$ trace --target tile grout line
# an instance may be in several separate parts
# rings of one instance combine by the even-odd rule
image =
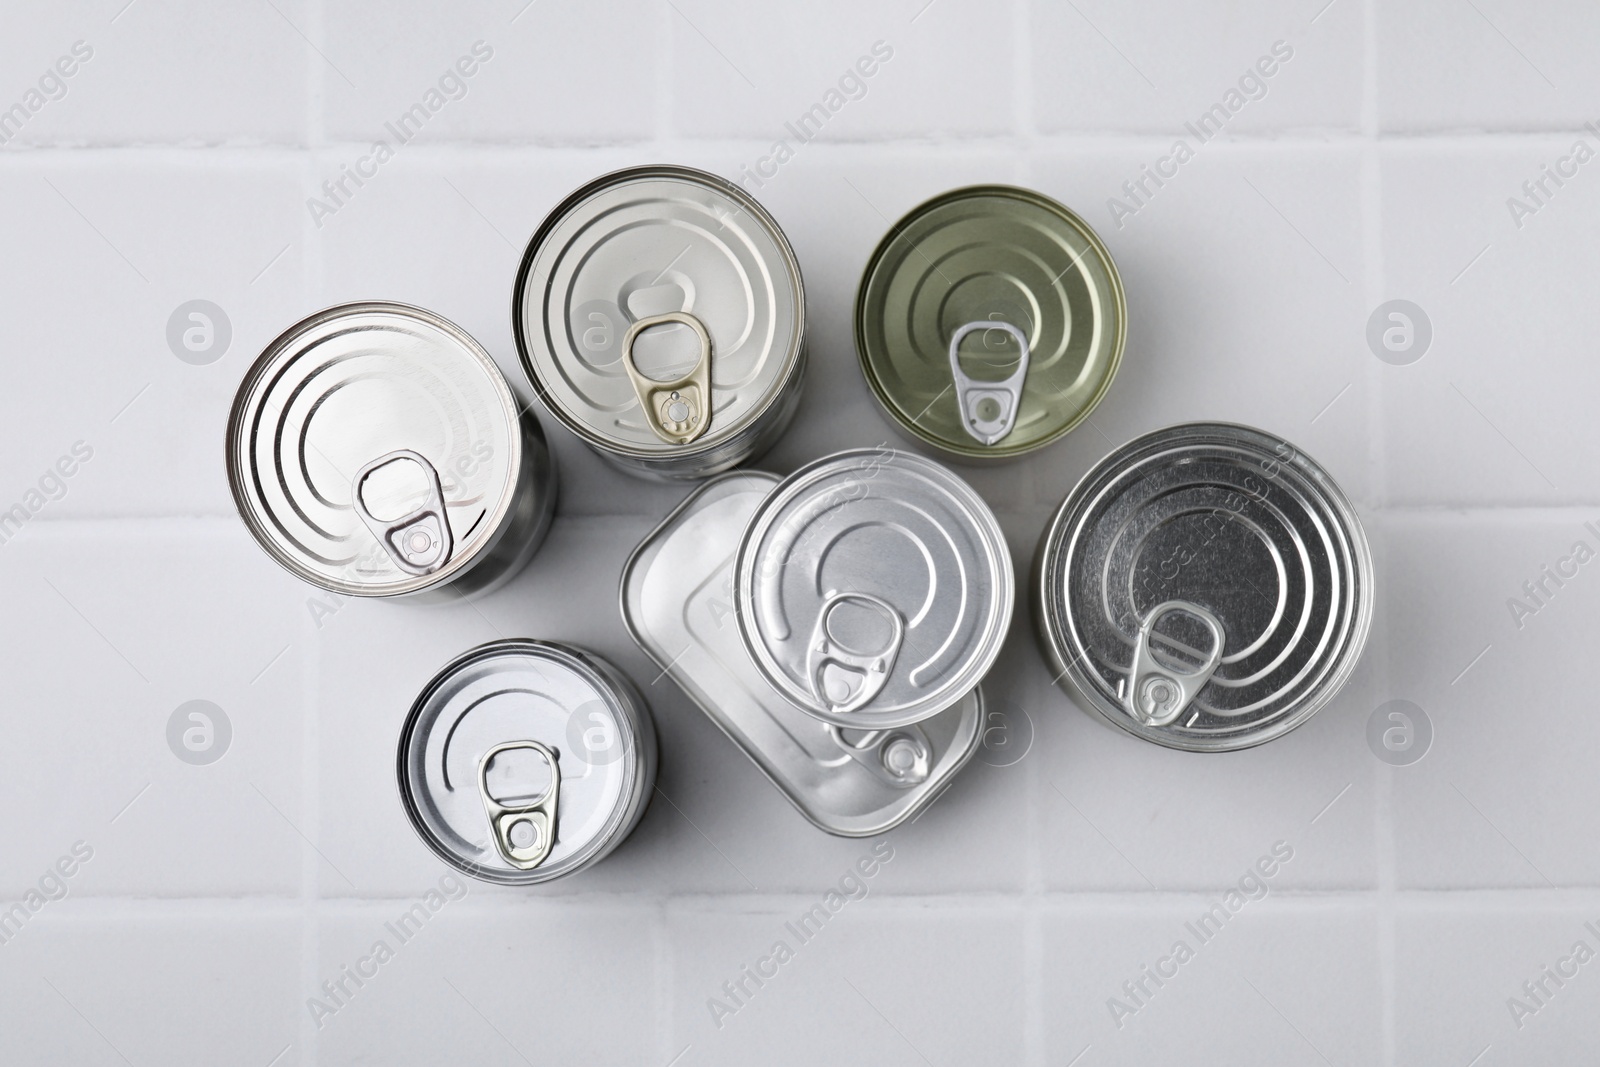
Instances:
[[[1045,1036],[1043,913],[1041,902],[1043,883],[1041,792],[1045,787],[1036,759],[1024,766],[1024,794],[1029,800],[1024,817],[1025,836],[1025,870],[1022,905],[1023,1026],[1022,1061],[1032,1067],[1043,1067],[1048,1061],[1048,1043]],[[1020,154],[1020,183],[1033,188],[1039,138],[1031,103],[1035,84],[1030,43],[1030,0],[1015,0],[1012,10],[1013,131],[1025,147]],[[1027,477],[1024,490],[1031,505],[1036,477]]]
[[[1363,58],[1361,123],[1362,129],[1362,216],[1364,257],[1366,264],[1364,309],[1377,307],[1385,298],[1382,160],[1379,147],[1377,0],[1364,0],[1362,8]],[[1374,933],[1378,957],[1381,1063],[1395,1067],[1397,1047],[1395,999],[1397,984],[1394,810],[1394,775],[1381,767],[1375,781],[1374,828],[1375,865],[1377,876],[1377,921]],[[1382,372],[1386,367],[1373,357],[1366,365],[1368,438],[1368,468],[1372,476],[1369,490],[1374,504],[1388,500],[1388,485]],[[1382,692],[1389,689],[1393,677],[1392,658],[1386,643],[1378,676]]]
[[[317,841],[324,839],[319,799],[320,775],[320,699],[321,656],[313,618],[303,617],[300,629],[306,635],[301,660],[303,693],[301,735],[301,817]],[[308,198],[315,193],[317,151],[325,139],[326,66],[307,55],[306,148],[301,157],[301,186]],[[320,876],[316,849],[305,851],[304,889],[308,910],[303,920],[301,981],[304,989],[315,990],[321,961]],[[300,230],[305,247],[301,259],[302,306],[314,306],[313,297],[320,288],[321,246],[307,216],[302,218]],[[318,1057],[315,1020],[308,1014],[300,1016],[298,1062],[301,1067],[315,1067]],[[308,33],[319,49],[326,44],[326,0],[307,0]]]

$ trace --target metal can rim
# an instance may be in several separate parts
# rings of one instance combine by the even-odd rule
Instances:
[[[421,307],[397,301],[367,300],[335,304],[301,318],[266,345],[246,372],[236,390],[227,425],[224,449],[230,492],[239,515],[255,541],[277,563],[296,577],[320,588],[344,595],[379,598],[404,596],[445,585],[469,568],[494,538],[480,538],[471,551],[452,559],[438,571],[377,589],[357,583],[339,581],[303,567],[296,558],[276,543],[255,511],[243,486],[247,475],[242,462],[249,449],[247,421],[265,372],[298,335],[341,317],[370,313],[386,313],[415,319],[446,333],[481,364],[507,416],[512,457],[507,474],[508,491],[503,493],[485,528],[495,531],[511,511],[524,460],[522,434],[518,428],[523,412],[503,373],[483,345],[451,320]]]
[[[396,750],[396,783],[401,804],[415,833],[435,855],[455,870],[494,884],[524,886],[540,884],[579,873],[605,857],[629,835],[647,807],[656,769],[656,740],[647,705],[629,680],[605,660],[573,645],[527,638],[507,638],[483,643],[457,655],[432,675],[414,700],[402,724]],[[419,719],[433,693],[456,672],[483,658],[518,650],[547,656],[584,675],[596,689],[617,697],[613,710],[619,726],[631,731],[623,758],[631,763],[630,790],[609,816],[602,831],[592,839],[592,851],[568,869],[554,873],[539,867],[530,872],[509,871],[462,860],[427,830],[409,784],[407,758]]]
[[[1126,342],[1127,318],[1125,291],[1121,275],[1107,246],[1088,222],[1064,204],[1036,190],[1002,183],[988,183],[961,187],[941,193],[911,208],[885,233],[869,257],[858,284],[853,319],[854,339],[861,371],[875,400],[894,426],[912,438],[939,450],[943,454],[969,461],[1001,461],[1027,455],[1054,444],[1089,417],[1108,392],[1122,361]],[[913,421],[906,419],[888,393],[871,362],[868,353],[865,299],[869,283],[893,241],[923,215],[947,203],[982,195],[1004,196],[1027,201],[1060,216],[1083,237],[1103,261],[1114,299],[1116,318],[1115,331],[1106,371],[1091,401],[1078,413],[1050,435],[1020,448],[956,448],[946,439],[926,431]]]
[[[870,729],[910,725],[936,715],[966,696],[970,688],[936,706],[899,714],[853,712],[841,715],[800,704],[789,697],[751,628],[747,599],[751,592],[745,575],[754,548],[755,536],[785,485],[798,484],[820,469],[852,457],[882,456],[880,448],[846,449],[809,462],[782,479],[752,515],[743,532],[734,565],[736,619],[743,645],[758,672],[776,692],[818,720],[847,728]],[[973,510],[978,526],[997,563],[995,618],[973,662],[984,663],[973,680],[973,686],[980,684],[999,656],[1010,629],[1016,600],[1015,577],[1009,546],[998,520],[984,498],[957,474],[935,460],[913,452],[895,449],[890,453],[903,460],[933,469],[934,473],[952,480],[977,507]]]
[[[713,173],[677,164],[650,164],[618,169],[594,178],[563,198],[543,219],[528,241],[515,277],[512,303],[513,335],[523,372],[542,405],[564,426],[590,446],[624,459],[648,461],[670,458],[679,461],[717,450],[753,425],[782,398],[804,356],[806,320],[804,284],[799,261],[784,231],[761,203],[735,183]],[[784,364],[768,394],[725,434],[704,439],[691,446],[653,450],[630,447],[598,433],[559,404],[544,385],[523,327],[527,281],[538,255],[553,230],[575,208],[598,193],[624,181],[656,178],[679,180],[708,186],[738,203],[766,228],[784,254],[784,262],[792,277],[796,311],[796,331],[784,357]]]
[[[1078,516],[1091,485],[1154,439],[1180,432],[1245,437],[1255,443],[1289,443],[1284,439],[1250,425],[1221,421],[1195,421],[1160,428],[1134,437],[1098,460],[1069,491],[1043,531],[1035,555],[1032,578],[1038,636],[1049,663],[1085,709],[1121,731],[1171,749],[1195,752],[1242,751],[1275,740],[1304,724],[1338,695],[1360,662],[1371,628],[1376,596],[1373,560],[1364,527],[1349,497],[1320,463],[1296,448],[1297,460],[1311,473],[1339,521],[1350,552],[1353,586],[1358,592],[1355,614],[1336,666],[1292,714],[1266,729],[1221,739],[1188,738],[1138,727],[1120,707],[1108,706],[1084,674],[1079,655],[1062,655],[1075,650],[1059,626],[1058,599],[1051,557],[1061,555],[1068,538],[1075,536]]]

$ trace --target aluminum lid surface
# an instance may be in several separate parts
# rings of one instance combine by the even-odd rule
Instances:
[[[968,458],[1003,458],[1030,452],[1060,438],[1090,413],[1108,389],[1124,350],[1126,310],[1121,279],[1107,249],[1089,225],[1067,208],[1034,191],[1004,186],[980,186],[948,192],[914,209],[887,233],[869,260],[860,285],[855,310],[856,346],[865,378],[877,399],[901,428],[919,440]]]
[[[1067,681],[1098,713],[1132,733],[1171,747],[1195,750],[1232,750],[1264,742],[1298,726],[1327,702],[1349,677],[1365,643],[1373,608],[1373,574],[1369,550],[1360,522],[1344,494],[1318,465],[1286,441],[1256,429],[1226,424],[1190,424],[1157,431],[1123,446],[1094,467],[1068,496],[1042,541],[1037,572],[1041,636]]]
[[[877,835],[901,824],[931,803],[978,748],[983,714],[982,691],[975,689],[947,710],[911,726],[865,732],[832,726],[797,708],[763,681],[744,647],[734,615],[734,567],[737,550],[748,521],[780,479],[762,471],[736,471],[713,478],[697,489],[643,541],[624,567],[621,586],[621,613],[632,637],[753,761],[807,820],[831,834],[854,837]]]
[[[242,518],[263,548],[292,573],[323,588],[354,595],[400,595],[441,584],[468,567],[493,538],[512,503],[523,458],[517,401],[491,358],[468,334],[437,315],[402,304],[371,302],[337,306],[304,319],[268,345],[241,382],[230,417],[226,449],[230,485]]]
[[[524,368],[542,399],[571,430],[598,447],[632,456],[658,456],[711,448],[742,432],[780,396],[803,352],[804,296],[797,260],[776,222],[741,188],[711,174],[680,167],[642,167],[605,176],[576,191],[550,214],[531,240],[514,288],[514,327]],[[689,401],[702,350],[697,322],[709,344],[710,420],[688,441],[666,439],[643,405],[650,386],[630,373],[623,351],[628,340],[639,375],[656,382],[685,378]],[[630,336],[630,329],[652,320],[659,324]]]
[[[557,878],[597,861],[627,834],[647,798],[654,771],[654,737],[627,687],[599,661],[565,646],[530,640],[508,640],[475,648],[450,663],[427,685],[411,709],[400,737],[397,766],[402,803],[423,840],[445,861],[482,879],[509,884],[529,884]],[[529,808],[549,799],[548,811],[554,833],[507,834],[513,844],[550,845],[548,854],[526,870],[509,860],[495,839],[491,819],[503,809]]]
[[[764,679],[789,701],[826,722],[861,729],[892,727],[920,721],[949,707],[979,683],[999,653],[1015,601],[1011,560],[1000,526],[982,498],[944,466],[906,452],[883,448],[842,452],[810,464],[788,477],[760,504],[743,537],[736,564],[737,616],[744,645]]]

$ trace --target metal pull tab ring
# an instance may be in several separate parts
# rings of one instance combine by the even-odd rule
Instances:
[[[842,749],[886,784],[899,788],[908,788],[926,781],[931,771],[931,747],[924,732],[915,725],[886,730],[869,730],[856,741],[851,741],[837,725],[829,724],[827,728],[830,735]]]
[[[530,870],[540,865],[549,855],[556,839],[560,774],[556,753],[539,742],[527,740],[504,743],[489,749],[480,760],[478,775],[479,788],[488,814],[492,837],[501,855],[519,870]],[[514,806],[503,804],[492,796],[487,786],[487,770],[490,763],[500,753],[517,749],[531,750],[542,756],[550,767],[551,781],[545,793],[533,803]]]
[[[672,444],[688,444],[702,435],[710,425],[711,411],[710,367],[713,351],[709,332],[700,318],[686,312],[672,312],[639,319],[630,326],[623,339],[622,352],[624,366],[651,428],[663,440]],[[638,336],[648,328],[673,323],[687,325],[696,332],[700,345],[700,356],[694,367],[685,376],[669,381],[656,381],[645,376],[639,371],[634,360],[633,347]]]
[[[1023,331],[1009,323],[992,320],[968,322],[956,330],[951,339],[949,349],[952,376],[963,427],[969,435],[985,446],[995,445],[1012,432],[1021,401],[1022,391],[1030,360],[1029,346]],[[1007,378],[997,381],[974,381],[962,370],[959,352],[960,343],[971,333],[998,329],[1010,335],[1020,346],[1020,359],[1016,370]]]
[[[905,625],[901,614],[885,601],[870,595],[852,592],[834,592],[827,597],[819,613],[808,653],[807,673],[815,696],[834,713],[849,713],[870,702],[884,687],[904,639]],[[830,634],[828,623],[833,612],[843,604],[865,605],[887,620],[892,629],[888,646],[875,653],[859,653],[846,648]],[[835,696],[842,685],[843,697]]]
[[[1223,627],[1214,615],[1197,605],[1183,601],[1168,601],[1153,608],[1146,616],[1140,626],[1126,698],[1127,709],[1137,721],[1148,726],[1165,726],[1176,720],[1195,699],[1208,682],[1222,660],[1225,638]],[[1155,624],[1163,617],[1175,611],[1198,619],[1211,631],[1213,646],[1209,653],[1203,654],[1164,636],[1161,641],[1203,660],[1193,672],[1183,673],[1161,664],[1155,657],[1152,646]]]
[[[357,514],[399,568],[412,575],[424,575],[436,572],[448,562],[453,548],[453,539],[447,516],[441,483],[437,470],[427,459],[415,451],[400,449],[383,455],[364,466],[353,481],[352,504]],[[381,520],[372,515],[364,500],[364,488],[368,477],[381,468],[398,461],[410,461],[422,469],[426,477],[427,495],[422,505],[408,514],[393,520]]]

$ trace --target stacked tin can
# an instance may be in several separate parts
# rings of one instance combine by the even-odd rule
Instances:
[[[556,207],[532,236],[515,282],[512,325],[526,379],[554,417],[612,465],[647,479],[702,482],[635,550],[621,572],[620,613],[631,636],[815,826],[841,836],[879,835],[925,809],[976,751],[985,714],[982,683],[1006,639],[1016,594],[1007,543],[992,510],[959,476],[937,462],[887,445],[826,456],[785,477],[735,468],[762,455],[794,417],[805,367],[804,290],[794,253],[773,218],[741,188],[701,171],[659,165],[619,172],[584,185]],[[1323,707],[1351,674],[1371,625],[1372,563],[1356,513],[1327,472],[1287,442],[1251,427],[1196,423],[1148,433],[1106,456],[1063,501],[1035,553],[1032,586],[1036,630],[1049,668],[1080,704],[1112,725],[1157,744],[1196,751],[1238,750],[1283,735]],[[332,308],[299,322],[267,347],[241,384],[226,433],[229,480],[244,523],[266,552],[299,578],[338,594],[429,599],[485,593],[507,582],[538,548],[555,512],[556,474],[539,425],[479,344],[444,318],[407,305],[371,301]],[[949,192],[914,209],[888,231],[867,263],[855,303],[855,340],[865,383],[904,436],[967,463],[1014,459],[1053,444],[1086,419],[1107,391],[1123,356],[1127,314],[1121,279],[1103,242],[1069,209],[1030,190],[988,185]],[[638,823],[651,797],[658,763],[654,726],[640,691],[604,658],[572,645],[516,638],[465,651],[433,675],[404,718],[395,767],[403,807],[424,844],[448,864],[492,883],[533,885],[584,870],[610,853]]]

